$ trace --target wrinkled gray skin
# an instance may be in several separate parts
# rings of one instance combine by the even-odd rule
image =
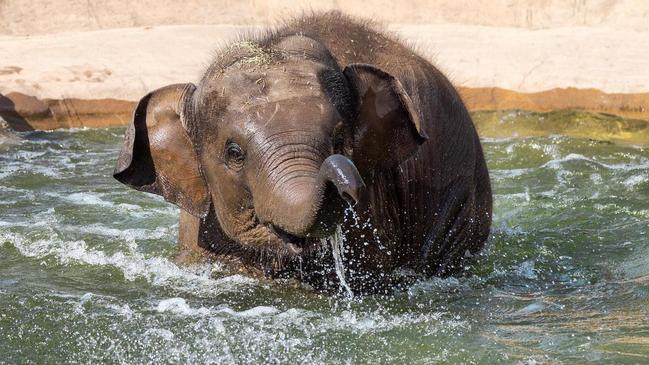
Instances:
[[[370,26],[334,12],[299,18],[262,37],[243,39],[220,50],[217,57],[198,84],[169,85],[146,96],[139,102],[115,170],[116,179],[137,189],[159,194],[182,208],[179,239],[182,247],[210,252],[223,260],[272,277],[296,277],[320,289],[338,285],[330,254],[320,241],[340,226],[346,237],[345,263],[347,280],[357,294],[387,290],[397,282],[390,273],[396,270],[425,275],[450,275],[464,271],[468,259],[485,244],[491,221],[491,194],[488,174],[477,133],[463,104],[449,81],[427,61],[396,40],[377,31]],[[358,215],[355,220],[343,210],[351,204]]]

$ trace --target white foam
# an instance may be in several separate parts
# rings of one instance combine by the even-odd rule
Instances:
[[[553,159],[541,165],[541,168],[547,167],[556,169],[561,168],[561,164],[571,161],[585,161],[607,169],[616,170],[631,171],[636,170],[649,169],[649,161],[644,160],[640,163],[635,163],[609,164],[598,161],[580,154],[571,153],[566,156],[562,158]]]
[[[273,307],[265,306],[257,306],[244,311],[236,312],[231,309],[227,308],[220,310],[220,312],[228,313],[228,314],[239,317],[252,317],[271,316],[276,314],[280,312],[277,308]]]
[[[119,305],[111,304],[107,304],[107,307],[113,311],[115,313],[126,318],[127,319],[131,319],[135,314],[128,304]]]
[[[521,176],[523,175],[534,171],[534,169],[530,168],[518,168],[518,169],[496,170],[492,170],[491,174],[496,178],[511,178]]]
[[[11,176],[20,170],[20,165],[15,163],[7,163],[3,162],[2,170],[0,172],[0,179],[3,179],[7,177]]]
[[[527,315],[539,312],[545,309],[546,305],[541,301],[536,301],[519,310],[513,313],[515,315]]]
[[[523,262],[517,267],[516,272],[519,275],[527,279],[537,279],[538,275],[537,274],[537,270],[535,269],[535,265],[534,261],[529,260]]]
[[[63,231],[70,232],[93,234],[98,235],[118,238],[124,240],[134,240],[157,239],[161,239],[166,237],[170,237],[172,233],[169,227],[158,227],[154,230],[150,229],[118,229],[109,227],[102,224],[98,223],[84,226],[68,225],[61,227]]]
[[[150,207],[144,208],[140,205],[125,203],[116,203],[103,198],[111,195],[105,193],[87,192],[64,193],[46,192],[44,196],[76,205],[83,206],[99,207],[109,209],[123,213],[136,218],[142,218],[159,215],[177,215],[178,208],[171,204],[166,204],[159,207]],[[156,199],[159,197],[151,195],[147,198]],[[161,197],[159,201],[164,201]],[[113,198],[116,195],[112,194]]]
[[[514,141],[520,140],[522,139],[517,137],[511,136],[513,137],[480,137],[480,141],[483,143],[500,143]]]
[[[360,313],[348,310],[344,310],[337,316],[327,317],[322,319],[322,323],[318,325],[321,328],[326,328],[332,330],[347,330],[359,334],[374,333],[393,330],[396,328],[406,328],[421,324],[425,324],[429,325],[437,321],[441,326],[429,326],[431,332],[435,332],[439,330],[456,328],[460,327],[465,328],[469,327],[468,322],[456,318],[452,319],[444,319],[444,313],[435,311],[424,313],[405,313],[397,315],[385,315],[378,312]]]
[[[162,328],[149,328],[144,332],[144,336],[147,337],[158,337],[163,339],[167,341],[171,341],[173,340],[175,336],[172,331]]]
[[[160,301],[155,310],[161,313],[166,312],[181,315],[192,316],[225,315],[229,317],[247,318],[262,317],[271,317],[281,313],[280,309],[270,306],[258,306],[242,311],[236,311],[229,307],[221,308],[217,310],[213,310],[205,307],[193,308],[188,304],[184,298],[178,297],[166,299]]]
[[[622,182],[626,187],[631,189],[639,185],[648,181],[649,181],[649,177],[645,175],[635,175],[628,178],[624,181]]]
[[[526,188],[526,191],[521,193],[496,194],[493,194],[493,196],[499,199],[504,200],[509,200],[520,201],[522,200],[526,202],[530,202],[531,198],[529,192],[529,188]]]
[[[48,239],[30,241],[18,234],[6,232],[0,232],[0,242],[5,241],[10,242],[23,256],[39,258],[53,257],[63,264],[83,264],[101,266],[111,266],[120,270],[126,280],[131,281],[138,279],[144,279],[153,285],[169,287],[198,295],[212,296],[221,293],[240,290],[242,286],[258,285],[257,280],[239,275],[234,275],[218,279],[212,279],[212,272],[222,270],[218,264],[205,264],[182,268],[165,258],[161,257],[146,257],[142,254],[137,252],[131,252],[127,254],[120,252],[110,255],[104,252],[88,248],[86,242],[82,240],[68,241],[59,239],[55,233]]]
[[[60,195],[54,194],[54,195],[67,201],[74,204],[81,205],[89,205],[107,207],[116,207],[123,208],[129,210],[138,210],[142,208],[137,205],[124,203],[116,204],[102,199],[104,194],[81,192],[74,193],[65,195]]]
[[[10,192],[33,196],[33,192],[29,190],[16,188],[5,186],[0,185],[0,192]]]
[[[192,308],[187,304],[185,299],[177,297],[171,298],[160,301],[156,309],[159,313],[168,312],[175,314],[188,316],[193,315],[205,316],[210,314],[210,310],[206,308],[202,307],[198,308]]]

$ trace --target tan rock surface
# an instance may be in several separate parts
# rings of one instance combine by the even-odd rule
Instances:
[[[601,112],[649,120],[649,3],[635,0],[576,2],[519,0],[514,1],[410,0],[401,3],[375,0],[362,6],[353,1],[286,2],[277,0],[240,2],[218,1],[188,0],[182,3],[165,0],[130,3],[122,0],[92,1],[68,0],[63,7],[61,0],[25,2],[6,0],[0,2],[0,79],[0,114],[19,129],[114,125],[127,122],[134,102],[153,89],[176,82],[197,81],[218,46],[250,27],[244,23],[267,23],[283,14],[310,7],[314,9],[336,8],[394,23],[387,27],[431,59],[458,87],[471,110],[522,109],[538,111],[573,109]],[[201,25],[156,25],[161,24],[179,24],[190,21]],[[240,25],[212,25],[219,22]],[[131,28],[104,29],[119,26]]]
[[[357,16],[361,16],[395,24],[461,24],[534,29],[579,26],[592,26],[645,31],[649,30],[649,2],[642,0],[401,0],[250,0],[243,1],[231,0],[12,0],[2,0],[0,4],[0,34],[16,35],[39,34],[66,31],[81,31],[142,26],[195,24],[202,25],[227,24],[241,25],[254,24],[267,24],[302,11],[335,9]]]
[[[434,63],[448,75],[456,85],[466,87],[496,87],[526,92],[534,92],[557,88],[597,89],[611,93],[640,93],[649,91],[649,32],[574,27],[532,31],[519,29],[458,25],[427,25],[423,26],[391,26],[394,32],[413,44],[423,54],[433,59]],[[0,37],[0,93],[17,92],[42,98],[78,98],[89,99],[108,98],[136,100],[149,91],[170,83],[196,81],[204,68],[209,64],[214,50],[247,28],[228,26],[168,26],[164,27],[116,29],[101,31],[53,34],[27,37]]]
[[[13,129],[18,131],[39,130],[48,130],[62,128],[99,127],[126,125],[130,120],[132,112],[135,106],[135,102],[112,99],[40,99],[19,93],[12,92],[0,97],[0,120]]]
[[[544,112],[563,110],[577,110],[619,115],[628,118],[649,119],[649,93],[621,94],[608,94],[596,89],[559,88],[535,93],[524,93],[498,88],[462,88],[459,91],[468,108],[473,111],[492,110],[506,110],[519,109]]]

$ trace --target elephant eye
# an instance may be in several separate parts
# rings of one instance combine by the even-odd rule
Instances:
[[[236,167],[240,167],[243,163],[245,158],[245,154],[241,148],[237,143],[231,141],[227,141],[225,149],[225,153],[226,161],[230,164],[234,165]]]

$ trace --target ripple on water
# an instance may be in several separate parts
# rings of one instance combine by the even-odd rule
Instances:
[[[31,240],[20,234],[0,232],[0,242],[7,242],[15,247],[23,256],[38,259],[51,259],[55,260],[49,265],[75,265],[110,266],[120,271],[126,281],[133,281],[142,278],[152,285],[166,287],[196,295],[207,296],[240,290],[244,287],[257,284],[255,279],[237,275],[232,275],[216,279],[212,278],[214,274],[222,270],[218,264],[195,265],[190,267],[181,267],[167,258],[155,256],[151,257],[135,251],[131,248],[112,254],[90,248],[84,240],[69,241],[64,240],[54,234],[47,239]]]
[[[277,282],[267,282],[227,272],[218,264],[176,265],[177,210],[161,199],[121,187],[110,176],[124,130],[84,130],[30,133],[19,146],[10,146],[0,157],[0,331],[7,336],[0,343],[1,362],[102,362],[109,356],[114,363],[180,362],[185,363],[511,363],[638,362],[648,357],[649,244],[649,153],[648,149],[560,137],[483,139],[494,191],[494,228],[486,248],[478,257],[470,277],[425,279],[394,295],[359,298],[329,297]]]

